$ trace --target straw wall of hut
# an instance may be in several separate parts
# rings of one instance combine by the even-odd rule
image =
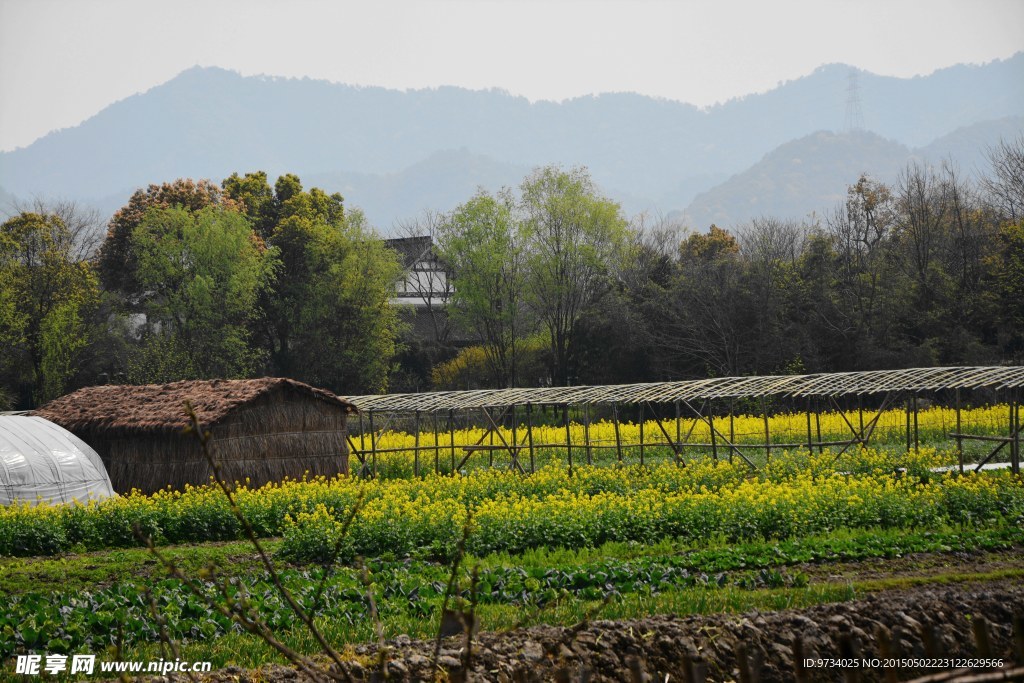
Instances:
[[[60,398],[35,412],[58,423],[92,446],[100,455],[117,492],[137,488],[146,492],[208,483],[213,472],[195,434],[183,433],[188,421],[184,402],[191,403],[202,426],[213,436],[208,445],[224,479],[258,485],[287,478],[348,473],[347,416],[355,407],[325,391],[286,379],[266,378],[255,380],[192,381],[140,387],[114,386],[91,387]]]

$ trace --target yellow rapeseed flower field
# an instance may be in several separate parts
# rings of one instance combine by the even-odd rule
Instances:
[[[253,489],[240,484],[234,495],[239,509],[259,536],[284,535],[283,552],[297,558],[319,557],[337,545],[349,556],[426,552],[442,558],[451,554],[469,520],[471,552],[518,551],[541,546],[582,547],[613,541],[650,542],[661,538],[708,539],[784,538],[845,528],[937,528],[953,524],[1020,524],[1024,519],[1024,489],[1020,477],[1007,471],[980,474],[936,473],[931,469],[956,459],[952,452],[926,448],[910,453],[865,448],[837,456],[837,452],[782,451],[756,472],[744,463],[698,459],[685,466],[669,463],[604,467],[580,465],[571,474],[560,464],[546,465],[530,476],[499,469],[478,469],[464,476],[429,474],[421,478],[364,480],[352,477],[285,482]],[[86,505],[15,505],[0,509],[0,555],[50,554],[66,550],[139,545],[145,535],[162,544],[242,538],[242,528],[225,496],[212,485],[146,495],[136,493]],[[340,531],[352,517],[345,538]]]
[[[367,453],[367,470],[381,477],[408,477],[416,471],[415,446],[419,447],[419,471],[449,472],[467,457],[466,447],[485,446],[470,455],[462,469],[494,464],[510,466],[509,451],[502,446],[519,444],[519,462],[529,470],[528,431],[520,413],[515,429],[505,425],[492,432],[482,427],[447,429],[443,423],[437,434],[429,429],[416,434],[398,430],[385,430],[371,436],[368,432],[352,436],[356,449]],[[870,436],[869,445],[905,446],[907,414],[903,408],[880,411],[825,412],[809,419],[807,413],[779,413],[768,416],[768,430],[774,453],[808,443],[808,428],[812,444],[849,441],[862,428]],[[682,456],[711,455],[711,428],[707,420],[683,417],[642,422],[619,422],[618,435],[623,461],[638,462],[641,457],[666,460],[674,458],[668,441],[705,445],[684,447]],[[742,414],[729,418],[715,417],[716,451],[721,459],[734,455],[724,442],[725,438],[740,447],[746,457],[759,464],[767,461],[767,449],[750,447],[765,443],[765,421],[762,415]],[[618,460],[615,422],[600,419],[588,424],[573,419],[568,430],[575,462],[610,462]],[[950,433],[956,431],[956,411],[952,408],[934,406],[918,411],[917,426],[920,445],[954,445]],[[963,431],[980,435],[1006,435],[1009,422],[1009,408],[1006,404],[964,409],[960,418]],[[565,425],[535,424],[531,430],[536,465],[567,461]],[[977,444],[967,442],[968,459],[981,453]],[[644,446],[641,453],[641,430]]]

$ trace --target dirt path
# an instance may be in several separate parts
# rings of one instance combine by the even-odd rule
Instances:
[[[787,567],[786,572],[800,571],[807,574],[812,583],[850,581],[854,582],[877,581],[905,578],[926,578],[952,574],[987,574],[1007,570],[1024,569],[1024,548],[1017,547],[1006,550],[986,552],[913,553],[897,558],[876,558],[846,562],[806,563]]]

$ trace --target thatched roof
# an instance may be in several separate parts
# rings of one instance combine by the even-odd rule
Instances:
[[[152,431],[176,431],[184,429],[190,423],[183,405],[190,402],[203,427],[212,427],[226,418],[232,411],[275,392],[287,392],[333,405],[346,412],[355,412],[355,405],[328,392],[287,378],[260,378],[240,380],[189,380],[160,385],[107,385],[88,387],[56,399],[36,410],[33,414],[54,422],[69,430],[112,431],[124,433],[138,433]]]

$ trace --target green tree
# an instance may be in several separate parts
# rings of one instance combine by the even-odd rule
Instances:
[[[318,188],[313,188],[304,193],[300,178],[293,174],[286,174],[278,178],[273,189],[269,184],[267,174],[261,170],[241,176],[235,172],[221,183],[226,196],[237,203],[248,217],[256,233],[263,239],[269,241],[276,227],[286,218],[297,217],[318,220],[331,225],[341,225],[344,221],[343,197],[339,193],[329,194]]]
[[[181,207],[151,209],[132,233],[131,252],[137,266],[138,283],[147,294],[142,304],[146,319],[141,351],[130,368],[131,380],[137,382],[158,382],[189,378],[239,377],[249,375],[260,366],[260,353],[250,345],[250,324],[257,314],[257,296],[270,282],[276,262],[276,251],[266,249],[256,240],[246,219],[236,211],[209,206],[195,212]]]
[[[997,220],[972,184],[963,179],[952,165],[945,162],[939,170],[915,164],[907,166],[896,186],[898,217],[894,245],[908,285],[903,292],[906,305],[901,326],[902,345],[919,351],[908,362],[935,362],[941,364],[979,364],[991,361],[994,351],[983,337],[991,337],[991,325],[984,324],[983,279],[985,257],[996,247]]]
[[[305,246],[305,269],[308,274],[306,281],[301,284],[302,298],[298,305],[291,354],[302,361],[296,363],[298,379],[342,393],[382,392],[386,389],[400,329],[397,307],[391,304],[395,284],[401,273],[397,257],[368,226],[361,213],[352,210],[341,227],[334,227],[322,222],[311,222],[308,242]]]
[[[370,229],[359,211],[346,212],[341,194],[328,194],[317,187],[305,192],[298,177],[289,173],[278,178],[271,191],[265,172],[231,176],[223,183],[227,197],[239,203],[258,227],[261,237],[277,252],[279,263],[274,281],[261,298],[261,316],[256,325],[258,343],[268,352],[269,372],[295,378],[345,394],[384,391],[396,350],[399,327],[398,310],[389,304],[400,271],[397,258]]]
[[[528,273],[526,291],[531,308],[550,334],[553,380],[558,384],[568,384],[574,366],[578,324],[589,308],[602,299],[610,290],[614,268],[626,243],[627,223],[618,204],[600,195],[586,170],[580,167],[565,171],[557,167],[549,166],[535,170],[521,185],[521,206]]]
[[[454,293],[451,307],[456,317],[466,329],[472,330],[481,343],[494,381],[500,386],[514,386],[517,381],[517,360],[524,324],[522,293],[524,282],[524,257],[512,194],[506,189],[495,196],[481,190],[471,199],[457,208],[441,225],[438,236],[440,255],[452,270],[454,278]]]
[[[810,227],[799,223],[760,216],[739,230],[738,239],[744,264],[744,277],[750,297],[753,330],[756,340],[752,345],[748,372],[777,374],[793,363],[802,363],[802,357],[806,352],[806,338],[801,333],[803,311],[794,311],[791,307],[797,289],[797,265]]]
[[[994,312],[999,344],[1005,353],[1004,358],[1019,361],[1024,357],[1024,286],[1024,220],[1016,223],[1006,223],[998,230],[996,251],[986,259],[988,288],[986,296]]]
[[[240,176],[237,172],[232,174],[222,182],[222,188],[225,195],[237,204],[249,219],[253,229],[264,241],[268,240],[276,224],[279,208],[265,172],[257,171]]]
[[[894,240],[899,218],[897,202],[888,186],[863,175],[848,189],[846,203],[826,218],[826,225],[836,258],[832,267],[835,275],[831,296],[835,297],[836,304],[830,311],[836,316],[828,321],[828,325],[842,334],[843,346],[834,355],[842,370],[889,367],[902,362],[893,353],[899,346],[897,339],[897,328],[906,288],[894,252]]]
[[[85,322],[98,300],[98,287],[96,275],[88,263],[77,258],[74,236],[58,215],[23,212],[0,225],[0,341],[8,349],[0,362],[5,384],[13,389],[22,405],[43,402],[62,394],[75,372],[77,359],[89,340],[89,329]]]
[[[580,382],[586,384],[615,384],[658,380],[677,376],[671,362],[657,342],[664,320],[664,310],[670,287],[677,273],[678,246],[684,231],[683,226],[672,219],[642,213],[633,217],[626,236],[630,243],[616,267],[616,287],[580,322],[577,352]],[[622,353],[622,349],[629,349],[629,353]]]
[[[751,304],[739,242],[730,232],[712,225],[708,233],[690,234],[680,245],[676,276],[669,290],[662,313],[664,323],[656,326],[654,334],[664,356],[673,360],[684,373],[694,375],[729,376],[748,371],[753,332]]]
[[[128,298],[131,304],[140,291],[140,284],[136,276],[137,265],[132,247],[133,233],[151,209],[160,208],[181,207],[190,211],[197,211],[208,206],[215,206],[234,211],[241,211],[241,206],[223,193],[217,185],[207,180],[179,179],[170,183],[152,184],[145,190],[137,190],[131,197],[128,203],[114,214],[108,225],[107,235],[98,253],[98,268],[101,282],[105,290],[119,293]]]

